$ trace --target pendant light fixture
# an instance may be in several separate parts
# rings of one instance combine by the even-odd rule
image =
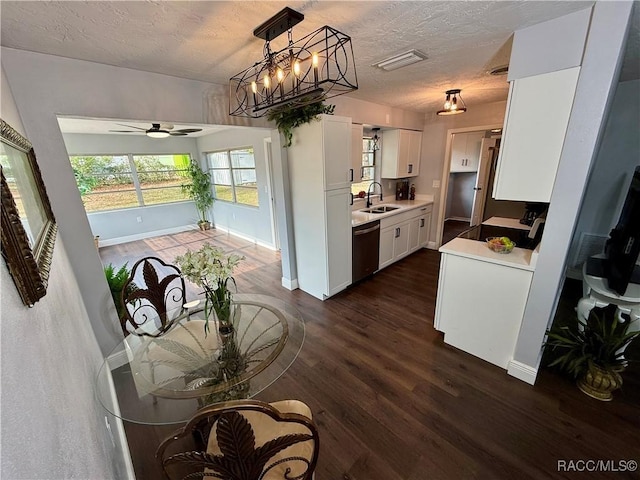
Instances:
[[[452,89],[446,91],[446,96],[443,109],[438,111],[437,114],[441,116],[448,115],[452,115],[459,114],[463,113],[467,111],[466,105],[460,95],[461,89]]]
[[[229,81],[230,95],[230,115],[256,118],[264,116],[271,108],[286,104],[307,105],[355,90],[358,88],[351,38],[329,26],[325,26],[294,42],[292,28],[304,19],[304,15],[286,7],[254,30],[253,35],[264,40],[263,58],[245,70],[233,76]],[[288,35],[288,45],[278,51],[272,52],[270,42],[286,31]]]
[[[379,141],[380,139],[378,135],[378,131],[381,129],[377,127],[375,128],[371,128],[374,133],[372,140],[373,140],[372,150],[375,151],[380,150]]]

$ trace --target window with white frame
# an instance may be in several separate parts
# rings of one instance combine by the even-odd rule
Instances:
[[[259,205],[254,152],[253,148],[247,147],[210,152],[206,153],[209,170],[214,188],[215,196],[217,200],[257,207]]]
[[[364,137],[362,140],[362,162],[360,176],[361,174],[361,181],[356,183],[352,183],[351,188],[353,195],[357,196],[359,192],[363,191],[366,192],[373,181],[379,180],[376,161],[376,151],[379,152],[379,150],[374,150],[374,142],[372,137]]]
[[[85,209],[87,213],[170,203],[190,200],[181,186],[189,182],[188,168],[190,161],[190,154],[176,154],[162,155],[129,153],[113,155],[78,155],[70,156],[70,160]]]

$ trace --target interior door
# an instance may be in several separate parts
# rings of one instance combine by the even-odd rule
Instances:
[[[494,152],[497,142],[497,138],[483,138],[481,146],[480,157],[478,169],[478,173],[476,177],[476,183],[474,187],[474,193],[470,225],[473,227],[482,223],[490,171],[492,159],[494,158]]]

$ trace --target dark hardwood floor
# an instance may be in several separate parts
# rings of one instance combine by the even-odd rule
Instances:
[[[443,343],[442,335],[433,329],[439,258],[439,252],[423,249],[323,303],[300,290],[289,291],[281,287],[280,254],[215,231],[204,233],[194,231],[99,249],[104,262],[116,265],[154,253],[169,261],[188,247],[197,248],[204,240],[247,256],[236,276],[239,291],[270,294],[296,305],[305,319],[307,335],[300,356],[280,379],[257,397],[268,402],[293,397],[308,403],[320,430],[321,445],[316,480],[534,479],[549,478],[638,478],[637,473],[558,473],[558,461],[598,460],[640,460],[640,371],[635,364],[624,373],[625,384],[612,403],[598,402],[583,395],[570,380],[544,369],[533,387],[507,375],[505,371]],[[153,456],[157,445],[176,427],[152,427],[124,423],[138,480],[163,478]],[[580,283],[567,281],[559,309],[570,310],[580,296]]]
[[[446,220],[444,223],[443,231],[442,246],[458,236],[461,233],[469,229],[470,225],[469,221],[450,220]]]

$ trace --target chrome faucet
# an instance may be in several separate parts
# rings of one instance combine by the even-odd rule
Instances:
[[[383,199],[382,185],[378,182],[375,181],[370,184],[368,189],[367,194],[366,208],[369,208],[372,204],[371,200],[370,199],[371,187],[375,185],[376,184],[380,186],[380,201],[384,200]]]

